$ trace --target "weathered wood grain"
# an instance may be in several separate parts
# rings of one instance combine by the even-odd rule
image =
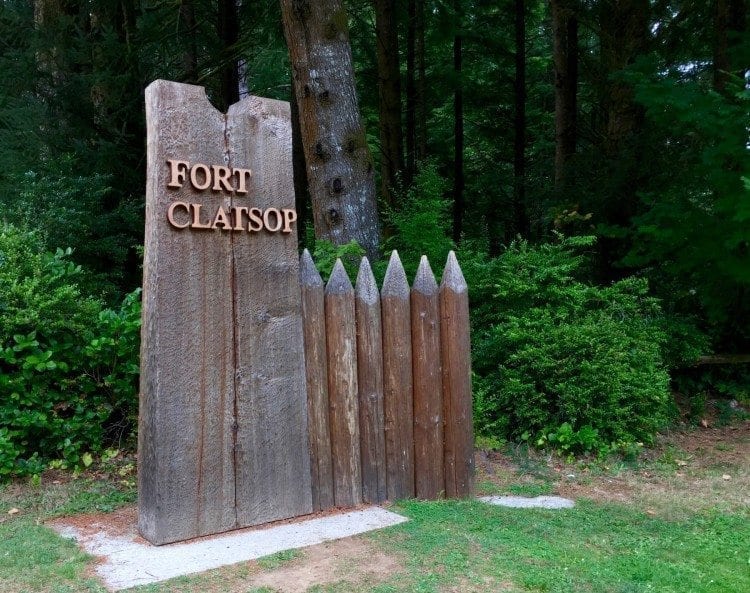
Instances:
[[[312,509],[302,328],[296,233],[236,232],[221,223],[215,230],[169,226],[166,212],[175,201],[202,205],[204,212],[214,212],[220,204],[227,213],[234,206],[294,208],[289,107],[284,103],[251,97],[232,106],[225,117],[210,105],[201,87],[156,80],[146,91],[148,162],[142,339],[141,406],[139,425],[139,530],[150,542],[161,544],[308,513]],[[253,169],[248,195],[213,187],[199,192],[189,183],[169,189],[169,160]]]
[[[312,510],[311,481],[299,271],[296,234],[260,232],[232,234],[232,269],[236,371],[235,375],[237,431],[235,450],[237,522],[241,527],[307,514]],[[249,97],[229,107],[224,138],[230,166],[252,169],[252,176],[247,197],[234,199],[243,205],[261,208],[295,208],[289,103],[255,97]],[[231,301],[231,292],[222,297]]]
[[[444,493],[443,426],[443,404],[441,360],[440,321],[438,286],[426,256],[422,256],[411,291],[411,320],[413,384],[415,493],[418,498],[430,500],[436,499]]]
[[[445,443],[445,476],[446,496],[453,498],[470,497],[473,492],[474,468],[470,351],[468,288],[454,253],[450,251],[439,291],[442,356],[443,392]]]
[[[300,283],[301,287],[305,353],[305,364],[308,404],[308,427],[310,442],[311,472],[312,478],[312,502],[314,512],[334,507],[333,481],[329,419],[328,374],[326,340],[324,294],[324,284],[308,250],[304,249],[300,262]]]
[[[373,162],[361,120],[354,80],[352,55],[349,40],[346,12],[342,0],[318,0],[314,1],[280,0],[282,19],[290,57],[293,85],[301,115],[300,128],[307,169],[313,219],[316,235],[340,245],[355,239],[371,257],[378,257],[379,231]]]
[[[167,224],[166,210],[174,200],[230,205],[225,195],[197,192],[187,184],[176,190],[167,188],[169,168],[167,158],[223,164],[225,117],[209,104],[203,88],[159,80],[146,88],[146,111],[148,134],[147,157],[148,161],[142,322],[139,439],[139,530],[150,542],[161,544],[234,528],[235,524],[235,472],[232,452],[234,415],[231,243],[220,231],[181,231]]]
[[[357,369],[357,345],[355,325],[355,307],[354,290],[341,261],[337,260],[325,290],[326,333],[327,337],[330,422],[335,504],[340,507],[354,506],[362,502]]]
[[[357,342],[358,388],[363,502],[380,503],[387,499],[383,397],[383,374],[382,331],[379,292],[368,259],[364,257],[361,262],[355,286],[355,299]]]
[[[381,301],[384,383],[384,421],[386,452],[387,493],[389,499],[394,500],[413,497],[415,493],[414,477],[412,350],[411,346],[410,291],[404,270],[397,252],[393,250],[381,291]]]

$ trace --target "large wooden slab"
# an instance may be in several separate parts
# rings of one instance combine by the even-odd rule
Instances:
[[[308,513],[312,510],[300,294],[295,232],[237,231],[222,223],[213,229],[177,228],[167,222],[167,211],[173,202],[202,203],[206,218],[221,204],[229,215],[232,207],[294,208],[291,155],[291,130],[288,104],[252,97],[232,106],[226,116],[212,108],[201,87],[156,80],[147,89],[148,165],[142,343],[141,412],[139,427],[139,526],[142,534],[153,543],[160,544]],[[199,192],[188,183],[169,189],[169,159],[252,170],[246,193],[209,189]],[[178,222],[189,221],[189,210]]]
[[[236,346],[236,404],[237,416],[236,467],[237,519],[240,526],[253,525],[309,513],[312,509],[310,463],[307,430],[307,401],[304,368],[304,351],[296,233],[259,233],[233,233],[233,264]],[[295,209],[293,178],[290,111],[289,103],[255,97],[248,98],[229,107],[227,118],[226,142],[232,167],[250,168],[252,172],[248,196],[243,205],[260,208]]]
[[[233,428],[234,418],[232,301],[231,296],[231,244],[216,231],[192,232],[170,226],[165,215],[172,201],[202,202],[205,196],[186,184],[180,189],[168,190],[169,159],[216,163],[224,163],[224,116],[210,105],[202,88],[157,81],[146,89],[148,140],[148,161],[141,358],[141,393],[139,431],[139,529],[152,543],[165,543],[233,528],[236,524],[234,497]]]

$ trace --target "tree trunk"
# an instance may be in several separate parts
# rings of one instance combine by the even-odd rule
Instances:
[[[310,199],[301,130],[299,109],[295,92],[292,87],[290,105],[292,132],[292,151],[293,173],[295,196],[295,206],[298,217],[297,224],[299,244],[301,248],[306,245],[307,226],[309,217],[308,206]]]
[[[409,0],[408,9],[407,44],[406,99],[406,178],[407,184],[411,183],[416,172],[417,162],[425,159],[427,150],[425,92],[424,0]]]
[[[529,236],[529,223],[526,206],[525,179],[526,112],[526,33],[525,0],[515,0],[515,40],[516,44],[514,94],[515,99],[514,120],[514,188],[512,208],[512,221],[506,228],[505,239],[508,244],[518,233],[525,238]]]
[[[602,210],[603,219],[606,224],[626,230],[638,212],[638,192],[643,182],[644,170],[641,166],[644,116],[643,108],[635,102],[632,85],[617,75],[638,57],[647,51],[649,39],[650,0],[603,0],[600,6],[601,31],[602,105],[603,119],[599,146],[604,166],[601,175],[609,181],[603,189],[605,200]],[[608,280],[619,278],[624,271],[614,265],[627,253],[628,245],[622,238],[605,237],[600,242],[602,278]]]
[[[218,16],[217,31],[221,44],[221,58],[220,77],[221,85],[220,108],[225,111],[231,105],[239,100],[239,67],[235,52],[235,46],[238,40],[239,30],[236,0],[218,0]]]
[[[358,108],[348,30],[348,19],[340,0],[281,0],[282,15],[293,74],[294,86],[300,113],[300,127],[306,163],[316,237],[329,240],[338,245],[355,240],[364,248],[371,259],[378,259],[379,233],[373,166]]]
[[[739,33],[746,31],[747,15],[747,5],[746,0],[715,0],[714,21],[714,86],[717,91],[724,92],[728,81],[735,76],[742,76],[745,64],[738,64],[734,51],[739,42]]]
[[[463,109],[462,60],[462,44],[461,19],[462,15],[461,0],[454,0],[454,6],[456,26],[456,32],[454,38],[454,70],[455,78],[454,103],[454,187],[453,196],[454,200],[453,209],[453,240],[457,245],[460,241],[462,230],[464,203],[464,132]]]
[[[426,158],[427,154],[427,117],[426,94],[426,72],[425,49],[425,0],[416,0],[415,47],[416,68],[417,72],[415,107],[416,131],[416,161],[420,161]]]
[[[643,121],[643,109],[634,103],[632,85],[620,79],[611,79],[611,75],[622,70],[646,51],[649,32],[649,0],[608,0],[601,3],[601,54],[603,70],[606,77],[604,103],[604,151],[607,156],[615,156],[639,130]]]
[[[180,35],[184,41],[184,49],[182,59],[184,75],[183,78],[185,83],[192,84],[196,84],[198,80],[198,61],[197,57],[196,28],[195,8],[193,0],[182,0],[180,4],[179,13]]]
[[[406,184],[410,185],[414,177],[416,166],[416,77],[415,69],[416,65],[416,19],[417,4],[416,0],[408,0],[407,42],[406,57],[407,64],[406,69],[406,132],[405,136],[406,150],[406,163],[405,176]]]
[[[378,72],[379,110],[379,132],[381,147],[381,195],[389,206],[394,206],[393,188],[396,184],[398,175],[403,169],[401,118],[400,66],[399,59],[398,32],[395,0],[374,0],[376,22],[376,40]]]
[[[555,104],[555,188],[562,191],[566,185],[569,159],[575,154],[577,137],[577,89],[578,67],[578,25],[577,18],[569,2],[565,0],[551,0],[553,39],[553,49]]]

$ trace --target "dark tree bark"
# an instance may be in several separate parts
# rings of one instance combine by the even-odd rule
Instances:
[[[639,210],[638,192],[644,181],[644,170],[642,160],[645,147],[643,134],[644,112],[642,107],[635,102],[632,85],[617,75],[638,57],[646,52],[649,46],[650,0],[602,0],[600,7],[600,53],[602,72],[602,95],[601,100],[602,120],[599,147],[604,167],[600,174],[607,181],[602,189],[605,199],[601,213],[606,224],[623,229],[628,229]],[[612,280],[621,277],[624,271],[615,264],[624,256],[629,246],[622,238],[606,237],[599,242],[602,280]]]
[[[643,121],[643,110],[634,102],[632,85],[618,78],[612,79],[611,75],[622,70],[647,50],[648,44],[650,7],[649,0],[606,0],[601,3],[601,56],[603,71],[605,78],[603,147],[607,156],[616,155],[633,136],[639,131]]]
[[[407,185],[411,184],[415,173],[416,165],[416,41],[417,0],[408,0],[408,14],[406,43],[407,47],[406,52],[407,59],[406,74],[406,131],[405,135],[406,153],[406,161],[405,178]]]
[[[393,191],[398,175],[403,169],[402,133],[401,128],[401,102],[398,30],[395,0],[374,0],[376,23],[376,49],[378,69],[379,113],[379,133],[381,148],[381,195],[390,206],[394,204]]]
[[[454,6],[456,25],[456,32],[454,38],[454,72],[455,76],[454,105],[454,182],[453,197],[454,201],[453,208],[453,240],[457,245],[460,241],[463,223],[464,203],[464,125],[463,102],[462,63],[462,40],[461,21],[462,15],[461,0],[454,0]]]
[[[424,159],[427,151],[425,92],[424,17],[424,0],[409,0],[408,9],[407,42],[406,99],[406,178],[407,184],[411,183],[416,172],[416,163]]]
[[[416,0],[415,47],[416,68],[417,72],[415,107],[416,131],[416,160],[421,161],[427,157],[427,115],[426,92],[426,71],[425,48],[425,0]]]
[[[292,134],[293,176],[295,195],[295,206],[298,217],[298,240],[300,248],[305,245],[309,212],[308,206],[310,199],[302,138],[300,126],[300,115],[297,100],[292,81],[292,89],[290,103],[290,111],[292,127]]]
[[[527,212],[525,188],[526,184],[525,163],[526,129],[526,27],[525,0],[515,0],[515,45],[516,43],[514,94],[515,101],[514,118],[514,190],[512,206],[512,223],[506,226],[506,242],[510,242],[517,234],[527,238],[529,234],[529,221]]]
[[[577,138],[577,90],[578,68],[578,23],[576,15],[569,0],[550,0],[552,17],[555,106],[555,188],[562,191],[566,184],[569,160],[575,154]]]
[[[739,34],[746,31],[747,21],[747,5],[746,0],[715,0],[714,11],[714,87],[720,92],[725,92],[728,81],[734,76],[742,76],[742,70],[748,65],[737,63],[734,51],[739,42]]]
[[[221,57],[220,78],[221,83],[220,108],[224,111],[231,105],[239,100],[239,68],[238,61],[235,55],[235,46],[238,40],[239,30],[236,0],[218,0],[218,14],[217,31],[222,47]]]
[[[198,80],[198,60],[197,56],[196,27],[195,8],[193,0],[182,0],[180,4],[179,15],[180,34],[184,42],[184,49],[182,59],[184,75],[184,82],[191,84],[196,84]]]
[[[352,59],[348,33],[348,19],[340,0],[281,0],[282,15],[292,69],[294,88],[299,107],[300,123],[316,237],[330,240],[336,244],[345,244],[354,239],[364,248],[371,259],[378,259],[379,233],[373,166],[360,116],[355,89]]]

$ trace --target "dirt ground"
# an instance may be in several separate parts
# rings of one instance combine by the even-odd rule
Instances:
[[[636,464],[617,462],[608,465],[598,462],[567,462],[556,455],[546,455],[512,448],[505,452],[481,451],[477,453],[478,483],[480,489],[489,487],[500,491],[544,486],[556,494],[574,499],[584,498],[601,501],[637,504],[648,512],[677,513],[689,506],[693,509],[708,508],[735,510],[750,508],[750,419],[730,426],[697,428],[662,436],[655,448],[645,451]]]
[[[558,456],[510,446],[501,451],[476,451],[478,494],[507,493],[524,495],[555,494],[571,498],[637,505],[649,514],[679,517],[684,511],[710,508],[746,512],[750,511],[750,419],[730,426],[692,428],[662,436],[655,448],[646,451],[636,463],[629,464],[621,461],[604,462],[593,460],[568,461]],[[354,537],[327,543],[214,571],[208,576],[158,585],[158,592],[297,593],[319,588],[336,591],[350,591],[370,588],[406,571],[402,557],[381,551],[369,537]],[[136,520],[135,507],[128,506],[111,513],[86,514],[76,518],[80,526],[118,531],[132,529]],[[52,499],[64,496],[66,474],[44,476],[44,489]],[[2,497],[7,507],[9,497],[24,497],[25,486],[19,483],[4,490]],[[511,585],[493,583],[494,590],[512,590]],[[13,516],[3,513],[2,521],[13,520]]]

